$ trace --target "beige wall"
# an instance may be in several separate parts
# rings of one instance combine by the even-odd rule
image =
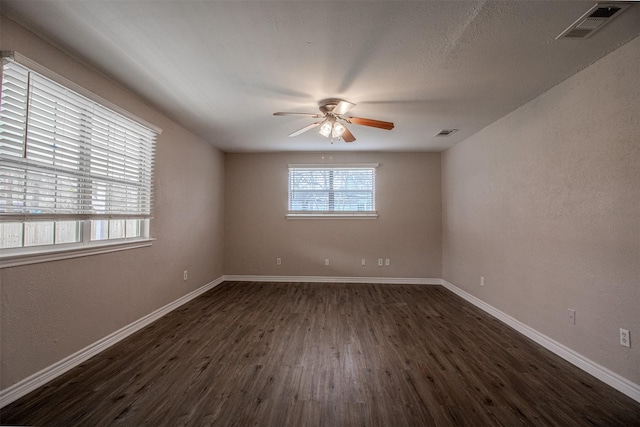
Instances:
[[[440,153],[335,153],[331,154],[225,154],[225,274],[255,275],[437,278],[441,277],[441,206]],[[333,164],[340,163],[380,163],[376,177],[378,219],[286,219],[288,165],[291,163]],[[377,258],[391,258],[391,266],[377,267]],[[367,266],[360,266],[360,258],[367,258]],[[276,257],[282,257],[282,265],[276,265]],[[324,258],[330,258],[330,266],[324,266]]]
[[[443,278],[566,346],[636,383],[640,384],[640,37],[631,42],[443,154]],[[632,349],[619,346],[620,327],[632,330]],[[576,309],[576,325],[567,323],[568,308]],[[485,276],[485,287],[480,287],[480,276]]]
[[[4,389],[215,279],[222,275],[224,157],[221,153],[146,105],[130,93],[70,58],[13,22],[0,15],[0,49],[15,50],[44,66],[163,129],[157,145],[155,173],[155,209],[151,227],[152,237],[158,238],[151,247],[61,261],[4,269],[0,269],[0,347],[0,387]],[[182,281],[182,271],[189,270],[189,281]]]

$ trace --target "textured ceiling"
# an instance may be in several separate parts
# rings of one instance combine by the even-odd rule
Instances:
[[[226,152],[359,150],[374,151],[439,151],[465,139],[640,34],[640,3],[632,7],[588,40],[554,40],[559,34],[592,6],[594,1],[335,1],[57,1],[0,1],[0,11],[135,92],[176,121]],[[317,100],[335,96],[358,104],[348,115],[395,122],[393,131],[349,125],[358,141],[330,143],[313,130],[291,139],[287,135],[315,120],[302,117],[273,117],[273,111],[317,112]],[[445,139],[432,136],[444,128],[456,128],[460,130]]]

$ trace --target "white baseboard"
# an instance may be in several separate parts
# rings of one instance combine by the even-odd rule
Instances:
[[[206,292],[224,281],[223,276],[189,293],[122,328],[44,369],[5,389],[0,391],[0,409],[61,375],[99,353],[103,351],[155,321],[184,304]]]
[[[441,285],[441,279],[437,278],[400,278],[378,277],[345,277],[323,276],[272,276],[250,275],[223,275],[225,281],[273,282],[310,283],[355,283],[408,284]]]
[[[640,402],[640,385],[634,383],[587,358],[530,327],[490,305],[478,298],[459,288],[443,279],[439,282],[447,289],[506,324],[545,348],[603,382],[621,392],[636,401]]]

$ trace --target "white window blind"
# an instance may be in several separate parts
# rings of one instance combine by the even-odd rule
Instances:
[[[48,218],[64,219],[129,218],[148,218],[152,213],[152,182],[156,132],[117,112],[103,106],[9,59],[3,59],[2,92],[0,103],[0,220],[29,221]]]
[[[290,165],[289,170],[289,184],[288,189],[289,215],[338,215],[343,216],[350,215],[363,216],[376,213],[375,198],[375,187],[376,165],[370,165],[320,166]]]

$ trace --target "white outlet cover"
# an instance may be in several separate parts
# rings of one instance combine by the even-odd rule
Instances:
[[[623,346],[630,348],[630,334],[629,330],[624,329],[620,327],[620,344]]]

